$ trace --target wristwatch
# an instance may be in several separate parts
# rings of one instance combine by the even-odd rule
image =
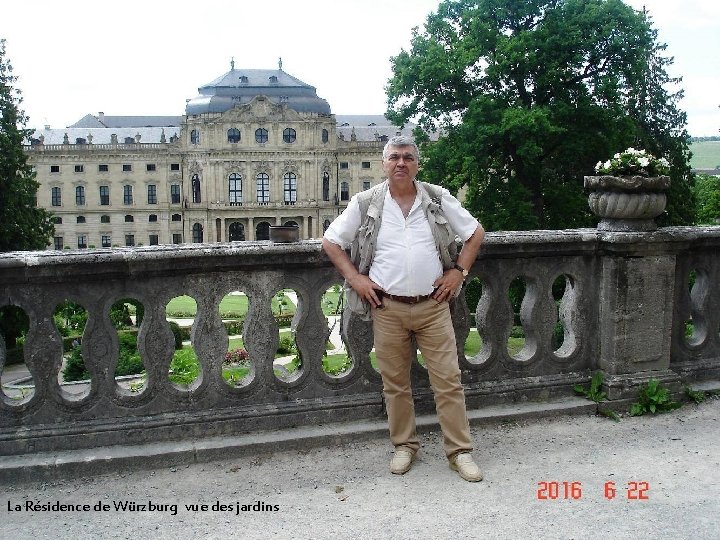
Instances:
[[[460,265],[456,263],[454,266],[454,268],[462,273],[463,279],[464,279],[468,276],[469,272],[468,270],[464,268]]]

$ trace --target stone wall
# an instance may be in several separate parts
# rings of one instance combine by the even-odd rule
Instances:
[[[86,250],[9,253],[0,256],[0,305],[17,305],[31,318],[25,346],[25,360],[32,377],[35,391],[19,399],[0,392],[0,455],[216,435],[383,416],[381,380],[370,361],[373,329],[365,322],[345,316],[344,330],[354,366],[339,377],[329,375],[321,368],[329,326],[320,306],[323,292],[341,280],[315,240],[290,244],[254,242]],[[520,400],[543,400],[572,394],[572,385],[586,382],[595,370],[603,369],[611,399],[623,399],[651,376],[677,386],[681,380],[702,380],[720,375],[720,254],[720,227],[666,228],[651,232],[619,232],[580,230],[491,233],[470,273],[482,281],[482,295],[473,318],[462,295],[452,308],[469,408]],[[113,377],[118,357],[118,338],[109,316],[110,306],[122,297],[141,301],[145,310],[137,345],[148,374],[141,392],[130,392]],[[57,382],[63,359],[63,343],[53,320],[54,308],[66,299],[81,304],[89,313],[81,348],[92,379],[85,392],[76,393]],[[168,370],[174,351],[173,336],[164,311],[169,300],[182,294],[195,298],[198,309],[191,340],[201,364],[201,375],[187,388],[169,381]],[[251,371],[240,386],[229,386],[220,372],[228,338],[219,313],[219,302],[232,291],[243,291],[250,301],[243,336],[252,361]],[[273,295],[284,288],[294,289],[300,302],[293,323],[303,365],[291,378],[279,378],[272,370],[279,332],[270,306]],[[425,370],[417,361],[412,370],[419,410],[434,408]],[[526,285],[518,322],[508,298],[509,285],[520,277]],[[461,351],[474,319],[484,346],[470,359]],[[508,338],[519,321],[526,341],[519,353],[508,352]],[[5,362],[5,346],[0,343],[0,371]]]

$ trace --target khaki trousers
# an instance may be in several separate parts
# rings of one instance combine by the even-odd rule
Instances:
[[[420,446],[416,431],[416,424],[410,377],[411,366],[414,356],[411,346],[411,334],[415,334],[418,346],[426,363],[440,424],[444,438],[444,449],[448,459],[461,452],[469,452],[473,449],[466,412],[464,392],[461,382],[454,331],[447,302],[438,303],[431,298],[416,304],[404,304],[385,297],[383,308],[373,308],[373,324],[376,358],[383,382],[391,442],[397,448],[403,448],[415,453]]]

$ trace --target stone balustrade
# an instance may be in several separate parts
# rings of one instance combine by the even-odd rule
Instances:
[[[322,293],[341,280],[315,240],[288,244],[252,242],[65,251],[21,252],[0,254],[0,305],[18,305],[31,320],[23,352],[35,389],[22,399],[0,392],[0,455],[210,436],[383,416],[380,376],[371,364],[372,326],[346,313],[343,328],[353,367],[336,377],[321,368],[330,326],[321,309]],[[698,381],[720,376],[720,227],[677,227],[648,232],[613,232],[594,229],[491,233],[470,272],[482,282],[482,295],[472,318],[463,295],[451,305],[469,408],[520,400],[542,400],[572,395],[572,385],[587,382],[594,371],[603,370],[610,399],[626,399],[643,382],[654,377],[679,390],[681,381]],[[114,377],[118,357],[118,337],[109,315],[111,306],[120,299],[133,298],[145,306],[137,346],[148,374],[141,392],[131,392]],[[63,358],[63,342],[53,319],[54,309],[66,299],[80,304],[89,312],[81,347],[91,378],[85,392],[77,394],[57,381]],[[191,339],[202,369],[191,386],[178,386],[167,377],[175,345],[165,309],[170,300],[180,295],[189,295],[198,303]],[[220,375],[229,339],[219,313],[219,302],[232,291],[244,291],[250,303],[242,335],[251,360],[250,372],[239,385],[230,386]],[[282,289],[293,289],[299,298],[293,325],[303,365],[289,378],[278,377],[272,367],[279,338],[270,300]],[[413,379],[419,411],[434,409],[424,366],[414,362]],[[509,285],[519,278],[526,286],[518,321],[508,297]],[[481,334],[482,346],[477,356],[464,357],[463,346],[472,326]],[[508,350],[508,339],[516,326],[523,326],[524,346],[514,354]],[[5,361],[5,346],[0,342],[0,371]]]

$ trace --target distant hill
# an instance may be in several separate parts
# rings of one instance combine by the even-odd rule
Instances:
[[[711,169],[720,168],[720,140],[706,140],[704,141],[695,141],[690,143],[690,149],[693,155],[692,156],[690,164],[693,169]]]

